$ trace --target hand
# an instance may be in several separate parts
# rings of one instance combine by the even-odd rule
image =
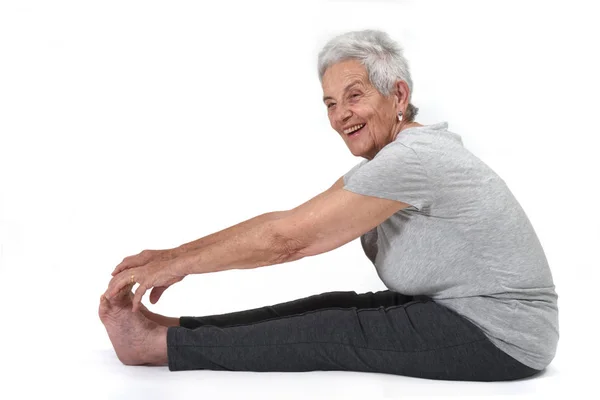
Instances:
[[[153,304],[156,303],[164,291],[173,284],[182,280],[186,275],[183,271],[189,260],[181,253],[176,253],[171,251],[155,250],[146,250],[135,256],[125,258],[123,262],[116,267],[112,278],[104,295],[108,299],[116,295],[124,288],[135,283],[139,283],[133,299],[132,311],[138,311],[140,307],[142,298],[146,291],[152,288],[150,296],[150,300]]]
[[[167,261],[177,257],[185,251],[178,249],[167,249],[165,250],[144,250],[137,255],[131,256],[124,258],[122,262],[116,267],[112,274],[114,276],[123,270],[126,269],[135,267],[140,266],[152,261]]]
[[[186,253],[185,249],[181,247],[177,248],[162,250],[144,250],[137,255],[126,257],[115,269],[112,273],[112,277],[124,270],[140,266],[155,261],[168,261],[178,257],[182,254]],[[152,304],[156,303],[167,288],[168,287],[154,287],[150,295],[150,300]]]

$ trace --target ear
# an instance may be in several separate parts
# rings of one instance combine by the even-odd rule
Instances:
[[[396,99],[397,105],[397,112],[402,111],[406,109],[408,105],[408,101],[410,92],[408,85],[405,81],[401,80],[395,81],[393,93]]]

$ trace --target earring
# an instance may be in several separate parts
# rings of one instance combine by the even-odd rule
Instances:
[[[402,111],[401,110],[398,114],[398,121],[402,121],[403,115]]]

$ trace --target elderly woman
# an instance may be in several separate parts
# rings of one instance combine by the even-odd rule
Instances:
[[[446,121],[425,126],[414,121],[418,109],[411,104],[412,81],[401,47],[381,31],[367,30],[343,34],[330,40],[318,55],[318,71],[330,124],[354,155],[364,158],[324,192],[293,209],[268,213],[170,250],[147,250],[125,259],[115,269],[107,290],[101,297],[99,313],[120,361],[129,365],[168,365],[170,370],[212,369],[217,370],[279,371],[344,370],[386,373],[433,379],[485,381],[503,381],[528,377],[544,369],[554,357],[558,340],[558,298],[545,254],[529,219],[502,179],[488,166],[463,147],[461,136],[449,131]],[[331,251],[359,237],[365,253],[388,290],[373,292],[335,291],[254,309],[211,316],[171,318],[152,313],[140,303],[144,293],[151,289],[150,300],[154,304],[166,288],[190,274],[262,267],[289,262]]]

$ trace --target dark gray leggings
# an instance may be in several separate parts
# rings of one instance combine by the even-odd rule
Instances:
[[[290,371],[339,370],[385,373],[432,379],[482,381],[505,381],[528,377],[539,372],[521,363],[496,347],[479,328],[455,312],[435,302],[427,296],[409,296],[389,290],[359,294],[353,291],[328,292],[270,306],[218,315],[195,317],[180,317],[180,327],[169,327],[167,335],[169,369],[173,371],[202,369],[244,371]]]

